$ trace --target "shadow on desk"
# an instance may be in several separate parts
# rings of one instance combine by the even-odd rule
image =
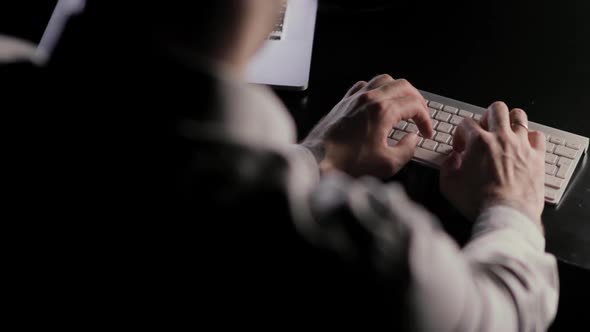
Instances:
[[[559,261],[560,291],[560,297],[558,311],[556,319],[549,331],[587,331],[590,327],[590,312],[588,308],[590,304],[590,270],[585,270]]]

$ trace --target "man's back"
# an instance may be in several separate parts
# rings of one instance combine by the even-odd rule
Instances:
[[[168,107],[162,109],[162,120],[158,124],[160,133],[165,133],[166,140],[153,150],[160,171],[152,177],[161,181],[156,194],[164,214],[161,222],[155,221],[162,241],[161,274],[172,289],[162,295],[171,311],[193,308],[201,319],[214,321],[217,326],[275,328],[316,326],[331,327],[396,325],[395,296],[382,297],[384,287],[372,269],[365,269],[370,263],[342,257],[334,252],[313,245],[301,235],[294,218],[290,178],[293,165],[282,151],[252,146],[243,142],[232,142],[230,133],[221,133],[217,136],[200,135],[198,128],[203,131],[218,130],[224,121],[217,117],[224,112],[219,107],[220,100],[213,97],[228,93],[227,83],[203,73],[174,65],[161,58],[160,68],[165,68],[154,82],[168,82],[160,85],[162,93],[153,98],[164,103],[169,102]],[[172,84],[181,75],[191,83],[191,90]],[[245,113],[258,110],[247,110],[249,105],[243,104]],[[261,123],[269,119],[257,118]],[[148,205],[146,209],[151,210],[155,206]],[[398,287],[390,284],[387,289]],[[187,302],[178,299],[192,299]]]

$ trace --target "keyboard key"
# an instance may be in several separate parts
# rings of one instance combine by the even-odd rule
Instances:
[[[435,115],[435,119],[446,122],[448,122],[451,117],[451,114],[446,112],[440,111]]]
[[[389,134],[388,136],[390,139],[393,135],[395,131],[395,129],[392,129]]]
[[[559,156],[566,157],[571,159],[575,159],[577,155],[577,150],[572,149],[559,145],[561,146],[557,146],[554,152],[554,154]]]
[[[438,143],[429,139],[425,139],[421,146],[423,148],[428,150],[435,151],[436,147],[437,147]]]
[[[546,143],[546,152],[551,153],[553,152],[555,148],[555,144],[551,143]]]
[[[453,127],[453,128],[451,132],[452,135],[455,135],[457,128],[458,127]]]
[[[558,137],[554,137],[554,136],[549,139],[550,142],[558,145],[564,145],[565,142],[563,138]]]
[[[562,179],[565,179],[568,171],[570,167],[565,165],[560,167],[556,175],[555,176]]]
[[[406,121],[402,121],[398,123],[395,127],[395,128],[400,130],[404,130],[408,124]]]
[[[414,124],[409,124],[405,129],[406,132],[413,133],[418,133],[419,131],[418,127]]]
[[[449,155],[453,150],[452,146],[451,146],[444,144],[440,144],[436,150],[436,152],[439,152],[446,155]]]
[[[450,141],[451,137],[450,135],[445,133],[439,132],[438,132],[435,137],[434,140],[439,142],[447,144]]]
[[[440,103],[433,101],[431,101],[427,104],[432,108],[437,110],[441,110],[442,109],[444,105]]]
[[[546,152],[545,162],[552,165],[556,164],[556,162],[558,158],[559,157],[553,154],[547,153]]]
[[[556,190],[547,186],[545,186],[545,198],[550,200],[553,201],[557,200],[557,197],[559,192]]]
[[[439,122],[438,120],[432,120],[432,128],[436,128],[438,126]]]
[[[555,175],[556,171],[557,171],[557,167],[554,165],[549,164],[545,164],[545,173],[549,175]]]
[[[407,134],[408,133],[398,130],[396,130],[393,135],[392,137],[394,140],[398,140],[398,141],[404,138]]]
[[[421,146],[422,142],[423,144],[424,138],[420,137],[419,137],[419,139],[417,145],[417,146]]]
[[[434,116],[437,111],[437,110],[430,108],[428,108],[428,112],[431,118],[434,118]]]
[[[398,144],[399,142],[399,141],[389,138],[388,137],[387,142],[389,146],[394,146]]]
[[[441,122],[437,127],[437,129],[435,130],[446,133],[451,133],[453,126],[450,124],[445,122]]]
[[[545,185],[551,187],[551,188],[560,189],[563,185],[563,180],[549,175],[545,175]]]
[[[576,150],[580,150],[582,148],[580,144],[572,143],[566,143],[566,147]]]
[[[479,121],[481,120],[482,116],[483,115],[477,114],[476,113],[473,117],[474,120]]]
[[[465,110],[460,110],[459,112],[459,116],[467,118],[471,118],[473,117],[473,113]]]
[[[571,166],[574,161],[568,158],[562,157],[561,157],[557,163],[558,166],[563,166],[565,165],[569,167],[570,166]]]
[[[458,109],[458,108],[451,106],[447,105],[446,104],[443,108],[444,111],[452,114],[457,114],[459,110]]]
[[[453,115],[450,120],[450,123],[454,125],[459,125],[464,119],[465,118],[455,115]]]

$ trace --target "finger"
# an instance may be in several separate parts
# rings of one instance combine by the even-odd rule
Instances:
[[[368,85],[368,82],[364,81],[359,81],[351,87],[351,88],[347,93],[345,97],[349,97],[357,93]]]
[[[489,111],[487,122],[488,127],[490,132],[506,131],[510,129],[509,109],[505,103],[501,102],[495,102],[490,106]]]
[[[441,170],[443,170],[448,173],[449,172],[453,172],[459,170],[461,166],[462,162],[462,155],[459,153],[453,151],[449,156],[448,158],[444,160],[442,165],[441,166]]]
[[[481,126],[481,125],[472,119],[468,118],[462,121],[457,128],[455,134],[453,138],[453,148],[455,152],[462,152],[466,150],[476,138],[485,134],[485,130]]]
[[[479,122],[480,125],[484,130],[489,131],[489,127],[488,123],[489,123],[490,109],[486,110],[482,116],[482,117]]]
[[[410,133],[403,138],[394,146],[388,148],[389,152],[391,156],[392,168],[394,172],[396,172],[413,158],[417,145],[419,141],[419,137],[414,133]]]
[[[369,90],[377,89],[387,83],[395,81],[394,80],[389,74],[384,74],[375,77],[367,84],[366,88]]]
[[[441,165],[441,178],[448,178],[452,177],[457,174],[461,167],[462,161],[462,155],[456,152],[452,152],[449,157],[445,159]]]
[[[524,138],[528,138],[528,117],[526,113],[521,109],[518,108],[511,110],[509,116],[512,129],[519,136]]]
[[[456,189],[456,184],[457,180],[462,178],[460,172],[461,172],[462,156],[460,153],[452,152],[450,156],[446,159],[445,159],[441,165],[440,172],[440,179],[439,184],[440,190],[447,199],[451,198],[447,195]]]
[[[383,105],[382,108],[386,113],[385,125],[393,127],[394,126],[403,120],[413,119],[422,135],[428,138],[432,137],[434,132],[431,119],[427,111],[427,107],[423,102],[423,98],[409,97],[389,100],[376,103],[376,105]],[[378,121],[382,121],[379,118]]]
[[[528,132],[528,138],[531,145],[534,149],[540,152],[545,152],[546,150],[546,139],[545,135],[541,132],[537,131],[532,131]]]

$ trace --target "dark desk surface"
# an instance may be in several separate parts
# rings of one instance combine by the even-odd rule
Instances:
[[[366,80],[377,74],[388,73],[395,77],[408,79],[418,88],[484,107],[497,99],[506,101],[510,107],[524,107],[532,121],[590,137],[590,22],[586,19],[590,10],[590,1],[565,1],[556,4],[538,0],[530,4],[497,1],[486,4],[475,1],[463,1],[425,6],[403,1],[398,6],[378,12],[350,12],[321,9],[318,19],[310,88],[304,95],[282,94],[298,123],[300,136],[305,135],[317,120],[327,113],[353,83],[361,79]],[[586,157],[559,208],[547,207],[544,213],[548,251],[556,255],[562,263],[590,270],[590,161]],[[417,199],[431,209],[443,220],[455,220],[456,213],[449,206],[433,203],[439,199],[437,177],[412,176],[432,172],[412,164],[404,173],[402,180]],[[448,227],[459,228],[459,234],[470,228],[466,225]]]

